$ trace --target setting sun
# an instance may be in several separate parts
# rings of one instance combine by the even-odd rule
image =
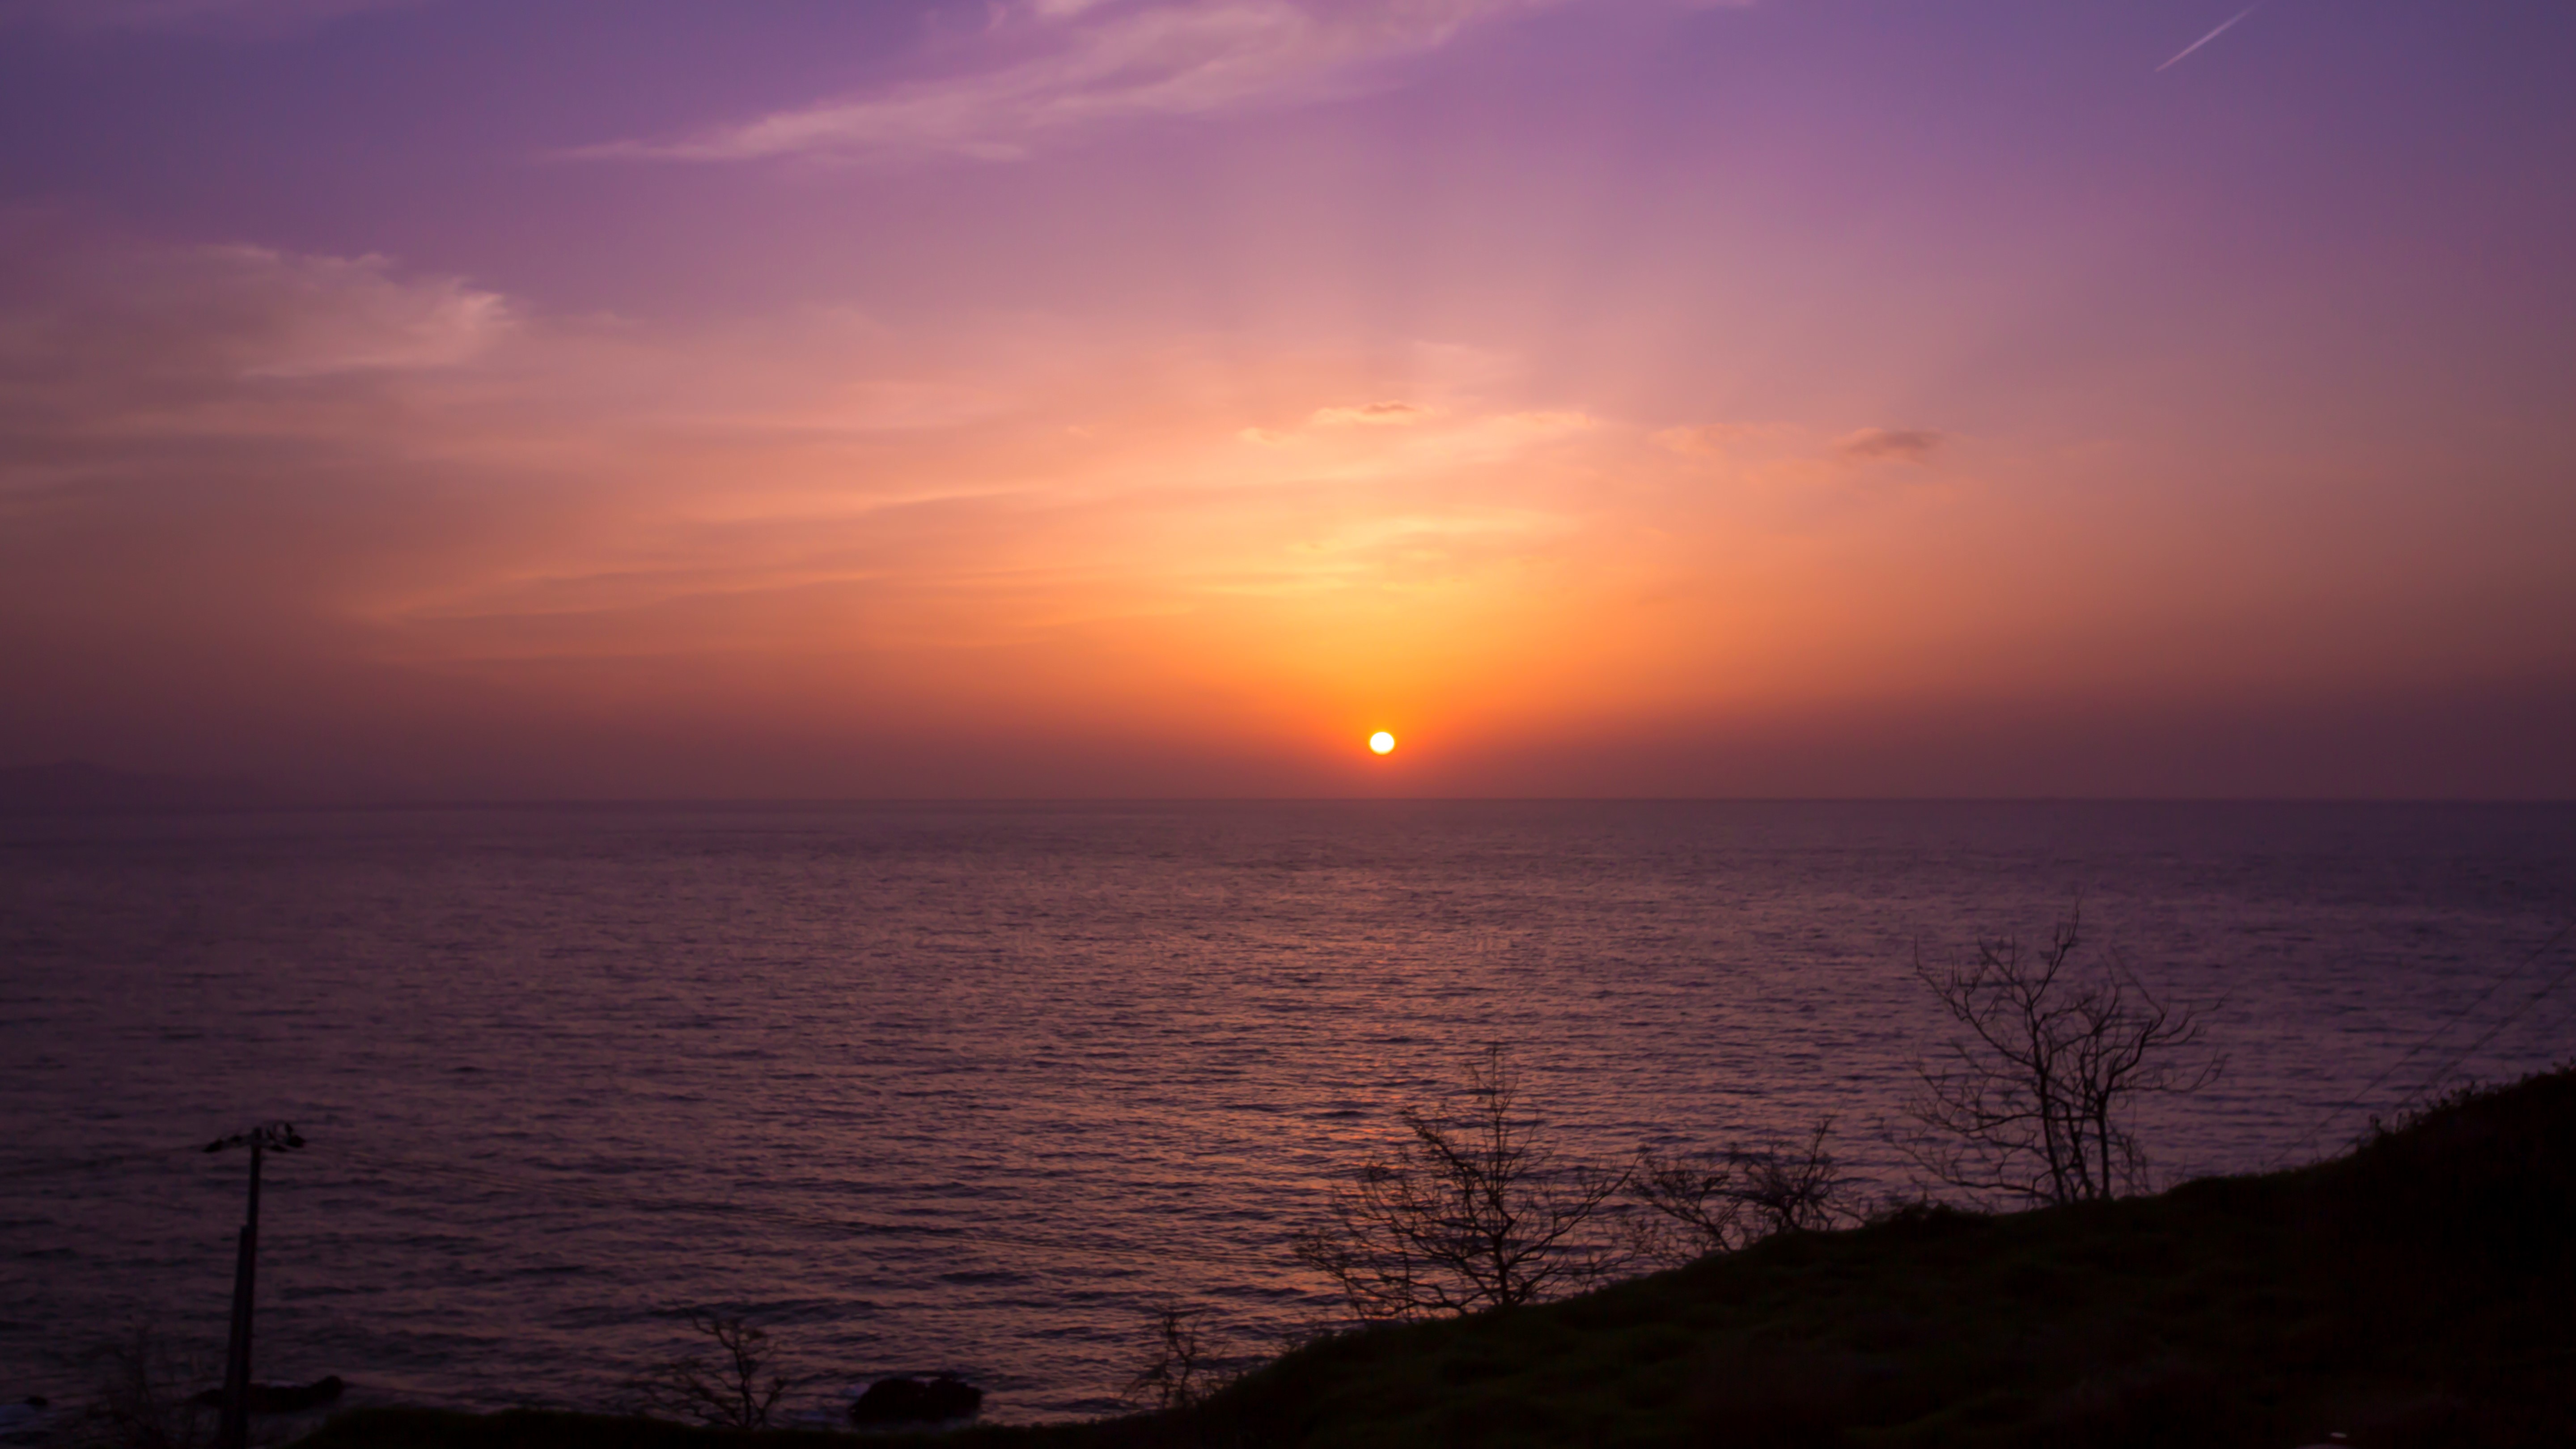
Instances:
[[[1395,737],[1388,731],[1379,731],[1369,736],[1368,745],[1373,753],[1383,756],[1391,753],[1395,746]]]

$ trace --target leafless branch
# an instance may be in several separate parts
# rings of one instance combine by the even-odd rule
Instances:
[[[1708,1153],[1666,1155],[1642,1149],[1630,1176],[1629,1191],[1652,1215],[1631,1221],[1630,1235],[1642,1255],[1664,1262],[1685,1262],[1710,1253],[1735,1251],[1776,1233],[1825,1229],[1852,1217],[1840,1203],[1843,1184],[1833,1155],[1826,1149],[1832,1118],[1817,1120],[1802,1144],[1774,1144],[1755,1149],[1731,1147]]]
[[[2080,908],[2056,927],[2046,950],[2025,954],[2012,936],[1978,943],[1975,962],[1934,967],[1915,954],[1915,972],[1962,1030],[1937,1060],[1916,1063],[1917,1090],[1906,1110],[1922,1130],[1899,1144],[1936,1181],[1990,1198],[2039,1205],[2108,1198],[2144,1185],[2147,1159],[2128,1122],[2140,1095],[2195,1092],[2216,1078],[2224,1059],[2199,1051],[2204,1025],[2197,1009],[2160,1000],[2115,958],[2095,979],[2079,980],[2068,970],[2082,941]]]
[[[1498,1047],[1469,1067],[1464,1109],[1438,1113],[1409,1107],[1398,1114],[1407,1134],[1387,1155],[1365,1162],[1350,1185],[1335,1192],[1328,1206],[1329,1223],[1299,1238],[1296,1257],[1336,1282],[1356,1317],[1371,1321],[1508,1308],[1601,1280],[1626,1256],[1605,1231],[1607,1212],[1629,1178],[1626,1173],[1561,1162],[1539,1137],[1536,1124],[1518,1114],[1517,1080]]]
[[[1148,1349],[1138,1370],[1125,1387],[1123,1397],[1131,1402],[1159,1410],[1182,1408],[1198,1403],[1223,1385],[1226,1376],[1216,1366],[1215,1346],[1201,1328],[1205,1311],[1167,1302],[1153,1309]]]
[[[750,1429],[768,1429],[773,1409],[797,1381],[775,1371],[767,1332],[740,1319],[692,1309],[686,1317],[691,1330],[713,1340],[719,1352],[715,1364],[692,1354],[650,1368],[627,1382],[625,1399],[636,1412],[663,1417],[692,1419],[711,1426]]]

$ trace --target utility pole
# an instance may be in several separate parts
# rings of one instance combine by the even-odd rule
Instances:
[[[239,1233],[236,1272],[231,1309],[228,1355],[216,1449],[247,1449],[254,1286],[262,1158],[265,1149],[290,1150],[303,1147],[306,1141],[286,1122],[270,1122],[210,1143],[203,1150],[211,1154],[232,1147],[247,1147],[251,1155],[246,1222]]]

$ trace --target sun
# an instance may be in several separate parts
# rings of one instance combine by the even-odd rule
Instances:
[[[1395,737],[1389,732],[1381,730],[1371,735],[1368,741],[1368,747],[1374,754],[1382,756],[1389,754],[1395,747]]]

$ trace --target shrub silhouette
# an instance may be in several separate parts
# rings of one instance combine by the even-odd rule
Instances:
[[[137,1322],[118,1340],[103,1346],[94,1354],[103,1372],[90,1402],[63,1434],[67,1442],[88,1449],[202,1449],[215,1443],[216,1414],[193,1398],[189,1385],[208,1376],[201,1366],[176,1354],[148,1322]]]
[[[1840,1200],[1845,1188],[1836,1160],[1825,1146],[1833,1121],[1827,1116],[1816,1122],[1801,1145],[1775,1143],[1758,1149],[1731,1147],[1714,1152],[1665,1154],[1642,1148],[1629,1175],[1629,1194],[1654,1215],[1633,1221],[1629,1232],[1641,1255],[1664,1262],[1688,1261],[1710,1253],[1735,1251],[1776,1233],[1819,1230],[1854,1220]]]

